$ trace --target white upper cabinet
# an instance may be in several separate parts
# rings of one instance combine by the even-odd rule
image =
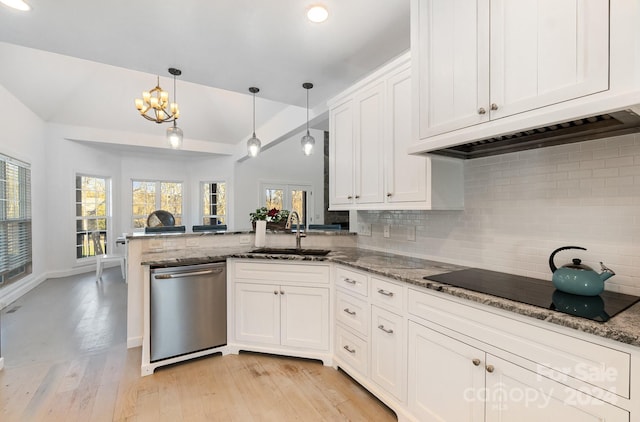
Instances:
[[[407,53],[386,65],[329,102],[330,115],[329,190],[331,210],[366,209],[461,209],[463,205],[463,164],[456,160],[409,155],[407,150],[413,142],[412,131],[412,95],[411,56]]]
[[[530,0],[524,1],[502,0],[492,0],[490,14],[490,104],[480,105],[488,108],[492,119],[498,118],[604,91],[609,88],[609,0]]]
[[[562,107],[585,103],[587,97],[610,90],[610,34],[622,37],[627,31],[609,31],[610,0],[412,0],[412,46],[414,85],[414,129],[415,141],[448,139],[451,145],[505,132],[549,123],[552,115],[533,111],[553,106]],[[617,3],[616,13],[627,6],[616,0],[611,0],[611,4]],[[617,68],[624,67],[626,58],[615,62]],[[512,117],[507,123],[495,123],[506,117]],[[430,150],[428,148],[411,148],[412,152]],[[486,128],[496,128],[493,133]],[[580,112],[588,112],[584,106]]]

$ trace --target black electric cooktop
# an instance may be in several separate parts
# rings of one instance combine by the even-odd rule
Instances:
[[[447,273],[424,277],[425,280],[430,280],[523,303],[557,311],[601,322],[605,321],[639,301],[640,297],[607,291],[603,291],[599,296],[583,296],[566,293],[555,289],[551,281],[544,280],[498,272],[472,268]]]

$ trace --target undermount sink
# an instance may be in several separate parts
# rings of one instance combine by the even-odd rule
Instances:
[[[279,254],[300,255],[325,256],[332,251],[328,250],[320,249],[312,249],[280,248],[259,248],[251,251],[251,253],[270,254]]]

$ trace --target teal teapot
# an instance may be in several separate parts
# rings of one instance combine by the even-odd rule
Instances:
[[[575,249],[586,250],[585,248],[574,246],[567,246],[556,249],[550,256],[549,261],[550,268],[553,274],[552,281],[553,285],[559,290],[563,292],[586,296],[595,296],[600,294],[604,289],[604,282],[609,278],[616,274],[600,262],[602,272],[599,274],[590,267],[581,263],[580,259],[574,258],[571,263],[564,265],[558,269],[554,263],[554,256],[560,251],[570,249]]]

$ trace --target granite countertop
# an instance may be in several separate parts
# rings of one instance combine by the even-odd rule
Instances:
[[[228,258],[237,258],[333,262],[417,286],[437,291],[464,299],[556,324],[635,346],[640,346],[640,302],[634,305],[605,322],[598,322],[535,306],[423,279],[424,276],[440,274],[467,268],[462,266],[358,248],[334,248],[327,256],[274,255],[250,253],[253,248],[246,247],[240,248],[212,248],[198,256],[192,256],[195,251],[185,251],[184,256],[173,254],[171,258],[166,258],[166,254],[158,253],[144,254],[142,264],[157,267],[191,265],[224,260]]]

